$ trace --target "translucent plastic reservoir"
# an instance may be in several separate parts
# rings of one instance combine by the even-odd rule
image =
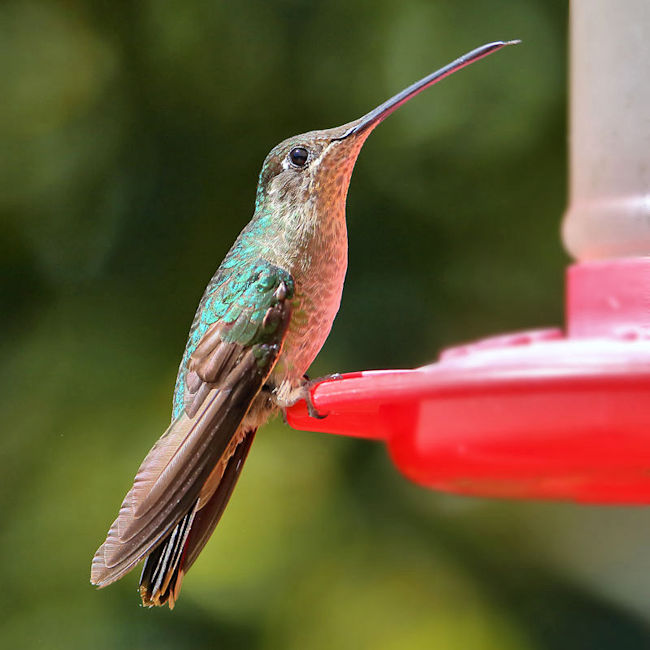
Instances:
[[[650,255],[650,0],[574,0],[571,4],[570,199],[563,226],[564,242],[569,252],[579,261],[596,260],[618,257]]]

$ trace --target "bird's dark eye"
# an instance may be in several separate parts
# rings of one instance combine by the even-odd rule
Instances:
[[[294,166],[299,167],[304,167],[306,164],[309,156],[309,152],[304,148],[300,147],[296,147],[291,150],[289,154],[290,161]]]

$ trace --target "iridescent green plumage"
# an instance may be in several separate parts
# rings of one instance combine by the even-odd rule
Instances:
[[[187,374],[189,360],[207,331],[214,323],[221,322],[232,326],[224,336],[224,340],[248,346],[261,342],[274,333],[263,327],[263,320],[267,310],[272,306],[275,291],[280,282],[284,282],[288,292],[288,299],[293,298],[295,286],[291,275],[286,271],[259,258],[249,264],[240,255],[238,247],[234,247],[231,252],[208,285],[198,307],[178,373],[174,394],[172,420],[180,416],[184,407]]]

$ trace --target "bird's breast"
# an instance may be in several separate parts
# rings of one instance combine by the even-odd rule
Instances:
[[[296,288],[291,321],[281,357],[274,373],[276,381],[287,379],[292,382],[300,382],[303,376],[322,347],[330,331],[340,305],[345,275],[347,268],[347,233],[344,219],[336,219],[324,228],[316,229],[308,241],[304,242],[295,258],[291,261],[290,270],[294,278]]]

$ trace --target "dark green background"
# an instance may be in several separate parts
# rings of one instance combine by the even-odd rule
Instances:
[[[185,583],[181,600],[173,612],[140,609],[134,574],[103,592],[89,587],[89,565],[142,458],[169,421],[171,387],[200,292],[252,211],[257,172],[268,150],[288,135],[351,121],[404,86],[480,43],[504,37],[525,41],[464,71],[402,108],[372,135],[358,161],[349,196],[350,265],[340,315],[312,373],[420,365],[434,359],[440,347],[488,334],[561,322],[564,256],[557,231],[566,199],[566,2],[543,0],[375,0],[349,1],[188,0],[70,1],[4,1],[0,6],[0,399],[2,410],[0,508],[0,646],[9,648],[496,649],[648,648],[650,517],[644,509],[606,509],[469,499],[435,494],[413,486],[397,473],[381,445],[295,431],[276,421],[259,435],[225,519]]]

